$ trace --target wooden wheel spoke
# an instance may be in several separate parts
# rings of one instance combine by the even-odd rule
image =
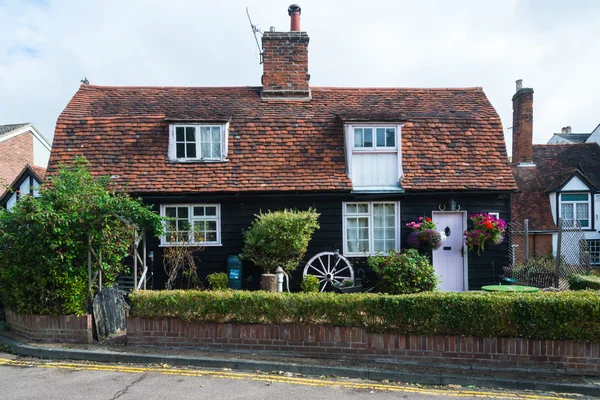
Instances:
[[[321,270],[316,267],[312,265],[310,265],[309,268],[311,268],[318,272],[319,273],[325,275],[327,272],[325,270]]]
[[[338,275],[343,271],[351,267],[347,266],[341,269],[336,271],[335,274]]]

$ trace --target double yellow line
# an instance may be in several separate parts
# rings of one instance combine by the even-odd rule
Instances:
[[[297,377],[287,377],[279,375],[265,375],[257,373],[250,373],[219,371],[209,371],[192,369],[136,367],[116,365],[90,364],[82,364],[62,362],[48,362],[15,360],[0,358],[0,365],[16,367],[28,367],[62,369],[85,371],[103,371],[140,374],[153,373],[168,375],[199,377],[208,377],[224,379],[245,380],[282,383],[318,387],[328,387],[333,386],[350,389],[357,389],[412,393],[451,397],[481,397],[497,399],[544,399],[548,400],[567,399],[559,397],[521,394],[513,393],[449,389],[437,389],[423,388],[393,384],[365,383],[338,380],[316,379]]]

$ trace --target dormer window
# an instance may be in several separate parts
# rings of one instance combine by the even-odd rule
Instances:
[[[589,193],[560,193],[560,216],[567,225],[571,227],[575,220],[583,228],[589,229],[591,227],[590,223],[591,215],[591,207],[590,205],[591,201]]]
[[[225,159],[227,154],[227,138],[228,124],[178,124],[170,126],[169,151],[169,159],[176,161],[221,161]]]
[[[346,142],[347,170],[355,191],[397,191],[402,190],[399,183],[402,175],[401,138],[401,129],[402,125],[385,123],[356,123],[345,125]]]

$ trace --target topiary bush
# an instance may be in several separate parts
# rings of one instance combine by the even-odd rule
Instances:
[[[207,278],[209,282],[211,289],[216,290],[226,290],[228,287],[228,277],[226,273],[222,272],[216,272],[208,275]]]
[[[520,337],[540,339],[587,340],[597,342],[600,335],[600,293],[591,291],[540,292],[536,293],[432,292],[404,295],[392,295],[359,293],[348,296],[331,293],[285,293],[234,291],[142,291],[130,294],[132,316],[146,318],[174,317],[191,322],[224,323],[324,325],[352,327],[365,327],[369,332],[422,335],[450,335],[484,337]]]
[[[311,275],[307,275],[303,277],[301,284],[301,288],[302,292],[307,293],[318,293],[320,290],[320,283],[319,279],[315,276]]]
[[[574,290],[585,290],[587,289],[600,290],[600,276],[590,275],[575,275],[577,274],[568,276],[569,289]]]
[[[305,254],[309,243],[315,230],[320,228],[317,220],[319,216],[313,208],[309,208],[307,211],[287,210],[263,213],[258,214],[249,229],[243,232],[244,242],[242,253],[242,258],[253,262],[267,273],[274,271],[278,266],[289,272],[293,271]]]
[[[427,256],[419,254],[418,250],[414,249],[407,249],[402,252],[391,251],[386,255],[382,255],[372,256],[368,258],[368,264],[378,276],[377,289],[382,292],[392,294],[404,294],[421,292],[434,290],[438,282],[438,278],[435,274],[434,269]]]

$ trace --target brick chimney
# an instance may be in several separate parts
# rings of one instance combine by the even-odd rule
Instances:
[[[513,120],[512,133],[513,137],[512,152],[512,163],[518,165],[533,165],[533,150],[532,146],[533,134],[533,89],[529,88],[522,88],[522,79],[516,80],[516,92],[513,96]]]
[[[309,38],[306,32],[300,32],[300,20],[301,8],[293,3],[288,9],[291,25],[291,32],[264,32],[262,39],[263,56],[262,97],[269,99],[277,98],[288,100],[302,100],[310,98],[310,93],[308,67],[308,48]]]

